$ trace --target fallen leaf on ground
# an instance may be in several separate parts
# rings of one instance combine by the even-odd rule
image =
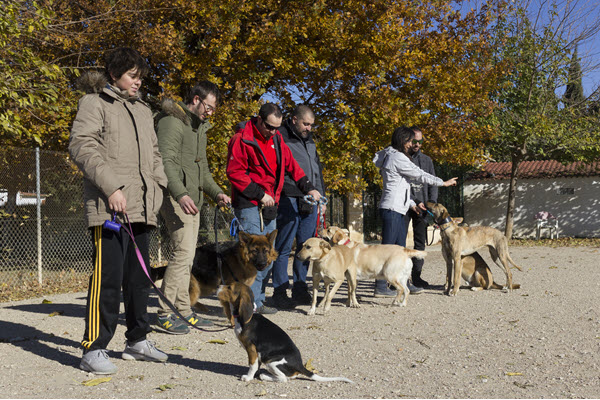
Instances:
[[[256,397],[260,397],[268,395],[267,394],[267,392],[264,388],[261,392],[255,395]]]
[[[102,378],[97,378],[89,380],[82,382],[82,385],[87,386],[95,386],[102,383],[108,382],[113,378],[109,377],[104,377]]]
[[[178,346],[174,346],[170,349],[175,350],[184,351],[189,350],[185,347]]]
[[[164,391],[175,388],[174,387],[174,385],[170,384],[163,384],[165,385],[160,385],[158,388],[159,390]]]
[[[312,365],[313,358],[309,358],[311,359],[308,359],[305,365],[305,368],[310,371],[314,373],[317,373],[318,371]]]
[[[509,376],[521,376],[524,374],[517,372],[506,372],[506,375]]]
[[[206,343],[219,344],[226,344],[229,342],[225,340],[215,339],[214,339],[209,341]]]
[[[52,304],[52,301],[45,299],[43,299],[42,302],[42,304]]]
[[[50,312],[49,316],[52,317],[60,315],[63,315],[64,313],[64,311],[55,311],[51,313]]]

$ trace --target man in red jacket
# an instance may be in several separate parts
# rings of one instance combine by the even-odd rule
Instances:
[[[289,148],[284,142],[278,130],[282,122],[282,112],[278,105],[268,102],[260,108],[258,116],[251,119],[239,128],[228,144],[227,176],[232,186],[232,202],[235,214],[243,230],[251,234],[267,234],[275,230],[278,202],[283,187],[285,173],[289,175],[303,193],[311,195],[317,201],[322,197],[309,180],[294,158]],[[256,312],[263,314],[273,314],[277,310],[264,305],[266,285],[272,268],[272,263],[264,271],[259,271],[252,287],[255,302]]]

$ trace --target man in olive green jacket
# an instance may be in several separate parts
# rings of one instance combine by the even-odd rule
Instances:
[[[163,278],[162,290],[167,298],[188,321],[194,325],[213,325],[210,321],[201,318],[191,310],[189,295],[190,274],[194,258],[198,235],[201,209],[204,192],[221,206],[230,202],[230,198],[225,194],[214,181],[209,169],[206,155],[207,137],[206,133],[212,126],[208,120],[217,107],[220,94],[217,86],[207,81],[202,81],[190,89],[184,103],[166,99],[162,105],[163,110],[157,117],[157,131],[159,148],[162,156],[165,172],[168,178],[168,190],[160,212],[166,222],[174,251]],[[159,299],[158,323],[165,331],[175,334],[184,334],[189,332],[189,327],[174,314],[163,301]]]

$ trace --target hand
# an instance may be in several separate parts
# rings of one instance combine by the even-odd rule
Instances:
[[[325,215],[326,211],[327,208],[325,204],[321,204],[321,214],[324,215]]]
[[[444,182],[443,185],[445,187],[452,186],[456,186],[457,184],[457,177],[454,177]]]
[[[313,197],[314,201],[318,202],[321,198],[322,197],[320,193],[316,190],[311,190],[312,191],[308,192],[308,195],[311,195]]]
[[[108,204],[110,209],[115,212],[122,213],[126,213],[126,199],[122,191],[118,189],[109,196],[108,200]]]
[[[417,206],[416,205],[414,206],[410,206],[410,208],[413,212],[417,214],[417,215],[421,213],[420,212]]]
[[[263,197],[260,201],[263,206],[274,206],[275,204],[274,198],[265,193],[265,194]]]
[[[184,212],[185,214],[192,215],[196,215],[199,211],[194,202],[189,195],[185,195],[179,199],[178,202],[181,208]]]
[[[222,193],[218,195],[217,196],[217,201],[218,207],[224,207],[229,204],[231,203],[231,198],[223,193]]]

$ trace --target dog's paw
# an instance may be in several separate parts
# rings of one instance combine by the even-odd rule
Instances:
[[[316,311],[316,308],[312,308],[306,313],[310,316],[311,316],[315,315]]]
[[[248,375],[243,375],[241,378],[242,381],[247,382],[251,381],[253,378]]]

